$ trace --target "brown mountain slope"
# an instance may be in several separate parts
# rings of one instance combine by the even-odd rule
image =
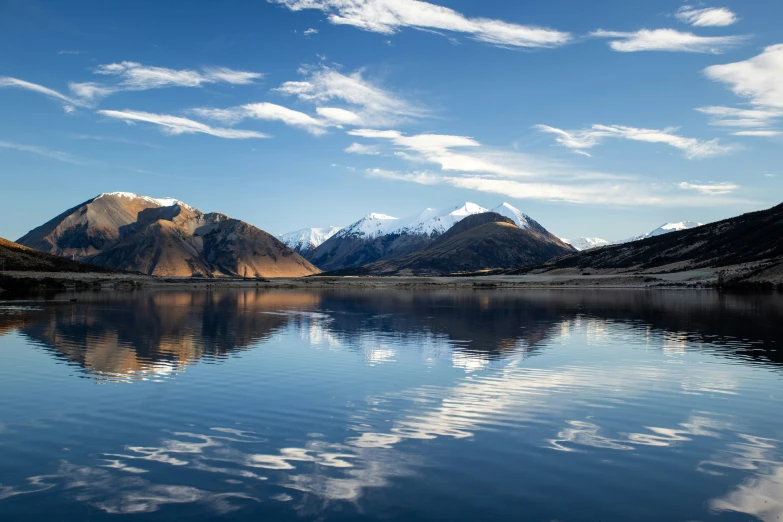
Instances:
[[[533,264],[571,252],[571,248],[543,229],[531,228],[521,229],[511,220],[492,211],[467,217],[455,225],[424,250],[398,258],[380,261],[360,267],[333,272],[326,275],[440,275],[458,272],[473,272],[485,269],[512,267],[527,264]]]
[[[174,200],[158,200],[126,193],[102,194],[74,208],[32,231],[19,240],[26,245],[56,254],[73,256],[85,262],[105,267],[137,271],[156,276],[183,276],[298,277],[319,273],[318,269],[269,234],[248,224],[217,213],[205,214],[194,208]]]
[[[0,238],[0,271],[61,272],[114,272],[114,270],[98,267],[49,254]]]
[[[671,233],[625,244],[602,247],[555,259],[535,267],[522,268],[508,273],[544,272],[559,269],[611,269],[628,272],[653,269],[674,270],[721,267],[750,263],[760,263],[774,267],[783,261],[783,204],[767,210],[751,213],[690,229]]]

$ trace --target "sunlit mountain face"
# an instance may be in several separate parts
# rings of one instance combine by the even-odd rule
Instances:
[[[783,297],[774,294],[746,296],[696,292],[438,290],[434,291],[378,290],[275,291],[216,289],[185,291],[91,292],[46,302],[0,302],[0,393],[15,400],[0,402],[0,514],[11,520],[36,520],[43,506],[63,513],[64,520],[79,520],[88,510],[93,520],[187,517],[205,521],[228,515],[233,520],[340,520],[381,519],[519,520],[522,515],[544,520],[670,520],[688,512],[689,519],[773,521],[783,514],[783,451],[777,418],[783,369],[777,325],[783,323]]]

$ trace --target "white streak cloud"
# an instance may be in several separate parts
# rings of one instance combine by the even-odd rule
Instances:
[[[732,25],[739,20],[735,13],[726,8],[697,8],[687,5],[680,8],[675,15],[677,19],[684,23],[698,27],[720,27]]]
[[[13,142],[4,141],[0,141],[0,149],[7,149],[34,154],[67,163],[78,165],[85,165],[87,162],[68,153],[37,146],[21,144]]]
[[[738,131],[731,134],[737,136],[765,137],[775,137],[783,134],[783,132],[779,131],[771,130],[752,130],[748,131]]]
[[[332,124],[328,121],[317,119],[305,113],[297,111],[276,104],[261,102],[225,109],[202,108],[192,109],[191,112],[203,117],[219,121],[228,125],[233,125],[245,119],[255,119],[269,121],[278,121],[287,125],[301,128],[315,135],[320,135],[326,133],[326,128]]]
[[[362,155],[376,155],[380,154],[380,149],[376,146],[366,145],[354,142],[348,147],[343,152]]]
[[[41,85],[10,77],[0,77],[0,87],[17,88],[39,93],[58,100],[72,106],[84,106],[84,102],[81,100],[67,96],[59,92]]]
[[[717,195],[728,194],[740,188],[739,185],[732,183],[725,182],[721,183],[696,183],[682,182],[678,185],[681,189],[688,190],[693,190],[703,194],[712,196]]]
[[[682,32],[672,29],[660,29],[650,30],[644,29],[636,32],[622,32],[599,30],[589,34],[593,37],[613,39],[609,45],[614,51],[623,52],[656,51],[706,53],[719,54],[743,42],[748,37],[742,36],[724,36],[710,37],[700,36],[687,32]]]
[[[131,123],[139,121],[150,123],[161,126],[165,133],[172,135],[201,133],[227,139],[267,138],[268,136],[260,132],[225,128],[217,128],[186,118],[170,115],[127,110],[120,111],[112,110],[102,110],[97,113],[110,118],[119,119]]]
[[[615,138],[652,143],[661,143],[681,150],[687,159],[697,159],[726,154],[733,151],[735,147],[721,144],[718,139],[702,140],[675,135],[677,128],[673,127],[660,130],[639,128],[615,125],[593,125],[588,129],[568,131],[545,125],[537,125],[534,127],[543,132],[557,135],[555,141],[561,145],[579,153],[598,145],[608,138]]]
[[[549,48],[564,45],[572,40],[569,33],[541,27],[516,24],[494,19],[467,17],[455,10],[420,0],[268,0],[271,2],[281,4],[293,11],[308,9],[317,9],[327,14],[327,19],[334,25],[349,25],[368,31],[389,35],[394,34],[406,27],[428,31],[447,31],[464,34],[473,39],[504,47],[535,48]]]

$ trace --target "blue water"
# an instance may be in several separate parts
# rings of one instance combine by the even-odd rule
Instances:
[[[218,289],[185,291],[90,292],[46,302],[0,302],[0,521],[202,520],[439,521],[777,521],[783,519],[783,299],[778,295],[733,296],[707,291],[571,291],[443,290],[272,291]]]

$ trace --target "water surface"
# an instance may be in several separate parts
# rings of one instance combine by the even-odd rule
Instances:
[[[0,302],[0,521],[204,520],[599,521],[779,521],[783,517],[783,299],[778,295],[730,296],[708,291],[564,291],[448,290],[265,291],[231,290],[91,292],[54,302]]]

